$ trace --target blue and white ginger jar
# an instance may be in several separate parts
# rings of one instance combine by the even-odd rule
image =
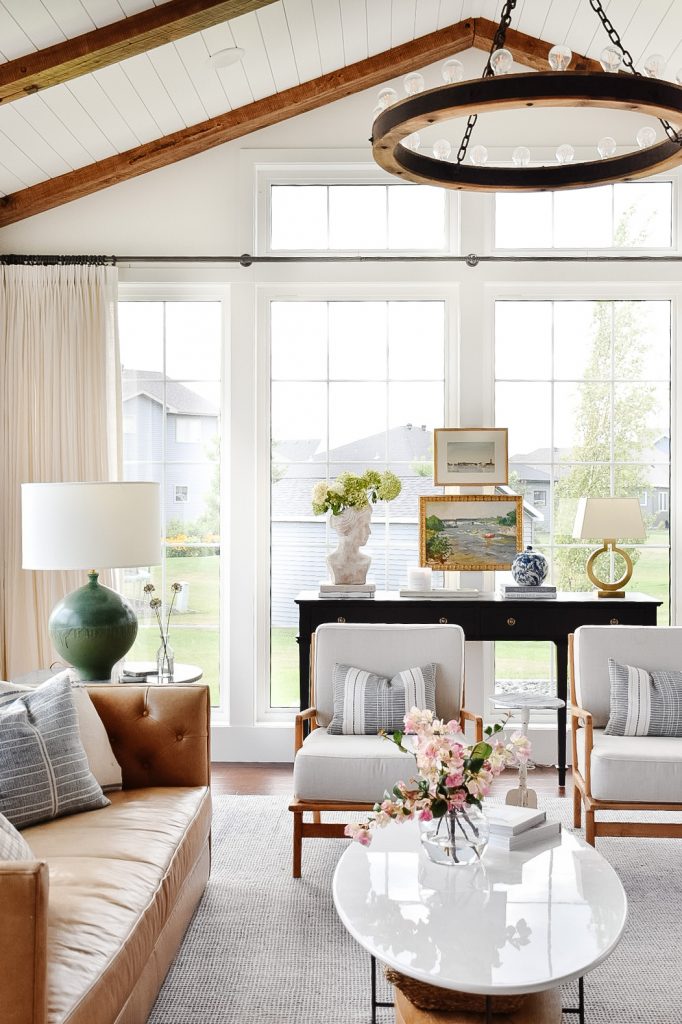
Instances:
[[[524,586],[540,586],[546,578],[549,568],[547,559],[541,553],[536,551],[529,545],[526,550],[517,554],[512,563],[511,572],[516,584]]]

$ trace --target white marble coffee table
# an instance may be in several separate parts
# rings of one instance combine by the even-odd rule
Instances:
[[[610,954],[622,936],[627,914],[627,898],[616,872],[595,849],[566,831],[552,843],[513,853],[487,848],[481,866],[451,867],[434,865],[420,848],[417,824],[409,823],[378,830],[370,847],[352,843],[338,863],[333,882],[333,897],[340,919],[354,938],[375,958],[407,976],[443,988],[489,996],[531,993],[549,989],[585,975]]]

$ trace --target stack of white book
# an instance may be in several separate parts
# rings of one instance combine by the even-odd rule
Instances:
[[[318,597],[324,599],[345,599],[349,600],[364,599],[371,599],[375,597],[376,585],[372,583],[339,585],[324,582],[320,583]]]
[[[558,836],[561,830],[560,822],[546,819],[546,813],[541,810],[510,805],[485,807],[489,825],[491,846],[510,851],[522,850]]]
[[[555,599],[557,595],[557,587],[549,585],[523,585],[501,584],[499,588],[500,596],[506,599]]]

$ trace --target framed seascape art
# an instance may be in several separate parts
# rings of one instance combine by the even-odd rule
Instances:
[[[508,483],[507,428],[439,428],[434,431],[434,485],[482,486]]]
[[[523,498],[519,495],[441,495],[420,497],[420,564],[441,571],[470,571],[509,570],[516,554],[522,549],[523,517]]]

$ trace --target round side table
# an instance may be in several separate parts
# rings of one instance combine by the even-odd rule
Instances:
[[[123,673],[119,679],[120,684],[137,683],[152,684],[158,682],[155,663],[150,661],[132,661],[125,663]],[[203,671],[199,666],[175,662],[173,679],[168,682],[172,684],[187,684],[199,681],[203,675]]]
[[[490,703],[493,709],[500,710],[521,710],[521,734],[527,738],[531,710],[550,709],[557,709],[563,707],[565,702],[559,698],[532,693],[519,693],[515,694],[499,694],[490,698]],[[519,765],[519,787],[508,791],[505,802],[511,805],[537,808],[537,791],[528,788],[527,783],[528,765],[524,763]]]

